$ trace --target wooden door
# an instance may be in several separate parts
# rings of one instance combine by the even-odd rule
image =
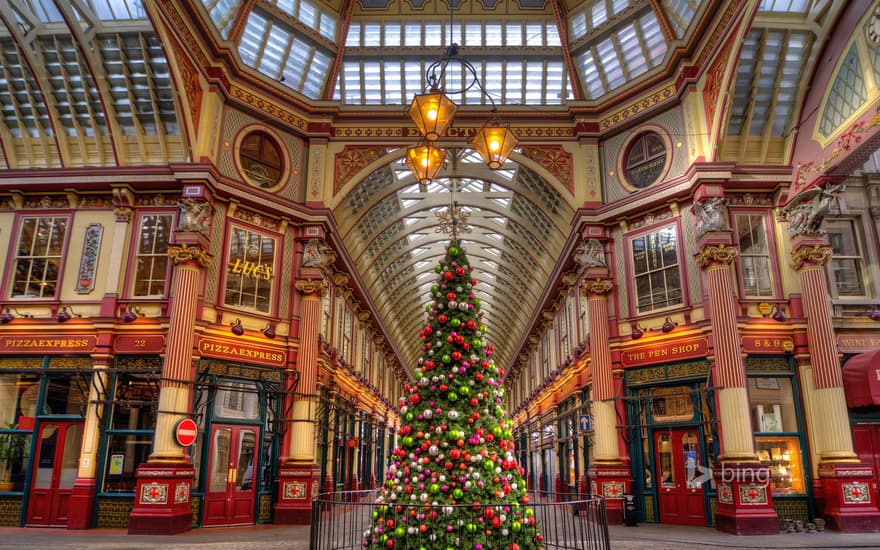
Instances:
[[[32,471],[31,486],[26,522],[27,526],[67,526],[70,499],[77,474],[77,466],[81,450],[83,422],[47,422],[40,424],[36,447],[37,451]]]
[[[686,525],[705,525],[705,502],[703,484],[709,481],[706,469],[701,469],[702,459],[700,455],[698,433],[696,429],[672,429],[655,432],[654,439],[656,466],[655,478],[658,482],[658,497],[661,523],[666,523]]]
[[[209,455],[208,473],[206,482],[204,526],[246,524],[254,523],[256,488],[258,480],[255,475],[257,464],[256,445],[259,440],[259,428],[255,426],[244,426],[216,424],[212,426]]]
[[[874,471],[874,492],[872,500],[875,502],[880,502],[880,472],[880,424],[856,424],[852,429],[854,449],[862,463],[870,465]]]

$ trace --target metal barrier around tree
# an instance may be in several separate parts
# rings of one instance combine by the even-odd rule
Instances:
[[[489,504],[427,505],[423,503],[401,503],[392,505],[376,502],[379,490],[320,493],[312,502],[310,550],[356,550],[390,548],[397,550],[444,550],[450,546],[463,550],[473,548],[474,530],[481,524],[480,520]],[[529,493],[529,504],[520,506],[531,509],[538,524],[542,540],[535,542],[527,530],[508,529],[495,535],[490,549],[483,546],[482,550],[504,550],[534,548],[566,550],[608,550],[610,546],[604,500],[600,497],[579,498],[575,495],[548,493]],[[381,527],[395,533],[391,546],[365,543],[366,535],[375,529],[379,517],[387,517],[392,521]],[[419,529],[420,518],[439,518],[446,517],[450,528],[439,540],[435,535],[434,541]]]

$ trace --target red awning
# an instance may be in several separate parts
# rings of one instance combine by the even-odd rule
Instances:
[[[847,361],[843,367],[844,389],[848,408],[880,405],[880,349],[856,355]]]

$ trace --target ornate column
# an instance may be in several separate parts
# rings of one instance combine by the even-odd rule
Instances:
[[[738,252],[729,245],[731,237],[729,232],[709,232],[698,241],[700,250],[695,259],[706,275],[709,294],[709,303],[714,359],[713,375],[720,423],[719,433],[721,452],[714,473],[718,489],[718,502],[715,516],[716,526],[719,530],[736,534],[778,534],[778,517],[772,505],[772,497],[769,485],[769,469],[758,461],[755,452],[746,376],[736,316],[736,296],[730,267]]]
[[[811,393],[814,432],[811,442],[821,450],[818,472],[824,495],[824,515],[830,528],[846,531],[877,531],[880,527],[880,511],[872,500],[872,466],[860,462],[854,451],[843,385],[842,373],[833,325],[828,281],[825,268],[833,250],[828,244],[821,226],[837,194],[843,190],[843,185],[829,180],[800,193],[789,201],[782,214],[789,222],[789,234],[792,239],[793,266],[799,276],[802,291],[809,359],[812,365],[812,387],[803,388]]]
[[[169,321],[163,365],[153,449],[146,463],[138,467],[135,504],[130,516],[128,532],[132,534],[173,534],[192,529],[192,516],[190,501],[194,470],[190,457],[176,441],[175,430],[179,421],[191,417],[192,393],[194,377],[193,350],[197,311],[202,285],[203,270],[212,264],[212,258],[206,251],[212,209],[209,203],[191,198],[180,201],[181,210],[178,231],[174,236],[178,244],[167,248],[174,265],[169,304]]]
[[[629,464],[623,461],[620,453],[613,370],[610,342],[608,296],[614,287],[605,261],[603,245],[598,239],[590,238],[576,252],[575,261],[583,267],[583,281],[580,288],[587,294],[590,331],[590,354],[592,362],[592,396],[593,458],[588,473],[591,483],[591,492],[601,494],[606,500],[606,512],[609,523],[623,524],[623,495],[631,491],[631,473]]]
[[[872,500],[872,466],[860,462],[854,451],[843,386],[842,371],[838,356],[831,311],[825,267],[832,254],[832,249],[821,240],[800,234],[792,240],[794,265],[801,283],[809,354],[812,363],[813,387],[804,389],[812,392],[813,407],[816,432],[812,440],[814,444],[819,445],[821,454],[818,470],[824,496],[824,514],[830,528],[845,531],[859,532],[880,530],[880,511]]]
[[[295,289],[301,294],[300,307],[298,369],[300,374],[298,389],[291,412],[289,435],[290,439],[289,456],[283,459],[278,475],[279,493],[275,507],[274,522],[284,524],[308,524],[310,520],[311,500],[318,493],[320,469],[316,459],[316,433],[315,426],[318,401],[317,386],[321,300],[327,289],[326,284],[318,273],[316,278],[299,279],[295,283]]]
[[[77,477],[73,485],[68,515],[68,529],[87,529],[92,527],[96,487],[97,455],[101,432],[100,420],[105,406],[100,401],[106,398],[99,390],[107,387],[108,374],[107,369],[112,359],[109,355],[93,355],[94,362],[93,366],[94,370],[90,387],[79,463],[77,471]]]

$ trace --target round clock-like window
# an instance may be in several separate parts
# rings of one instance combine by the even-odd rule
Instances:
[[[263,188],[271,188],[280,183],[284,171],[283,156],[281,149],[274,137],[263,131],[257,130],[249,133],[242,140],[238,151],[239,159],[239,164],[246,178],[253,184]]]
[[[660,135],[652,131],[647,131],[638,135],[629,145],[625,153],[623,166],[624,176],[627,182],[635,188],[645,188],[656,182],[663,175],[667,160],[667,150],[666,143]]]

